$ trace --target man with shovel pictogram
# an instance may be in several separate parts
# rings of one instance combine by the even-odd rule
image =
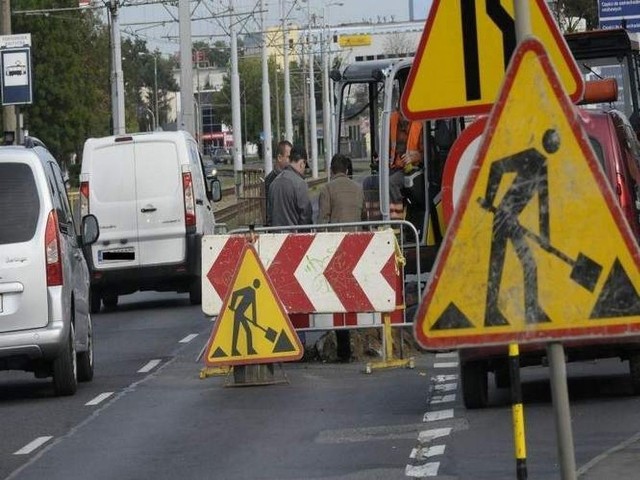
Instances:
[[[254,279],[252,286],[248,286],[234,291],[231,299],[229,309],[234,312],[234,320],[232,342],[232,356],[242,356],[237,348],[239,332],[240,326],[244,329],[247,341],[247,355],[253,355],[258,354],[253,347],[252,334],[250,324],[265,332],[265,336],[270,342],[274,341],[277,335],[276,331],[270,328],[265,329],[258,324],[257,311],[256,290],[260,287],[260,283],[259,279]],[[246,314],[251,307],[250,317]]]
[[[550,244],[550,234],[547,157],[533,147],[496,161],[491,165],[485,197],[477,200],[481,207],[494,214],[486,301],[485,326],[497,326],[510,324],[498,308],[498,299],[508,240],[512,243],[516,254],[522,266],[524,275],[525,319],[527,323],[536,323],[549,322],[549,318],[540,305],[538,295],[537,265],[530,246],[526,239],[532,240],[547,252],[552,254],[572,267],[571,279],[586,289],[593,291],[602,269],[600,265],[581,253],[573,260]],[[534,233],[519,223],[518,217],[532,200],[536,194],[538,198],[539,234]],[[543,134],[542,144],[546,153],[553,154],[560,148],[560,138],[556,130],[550,129]],[[497,207],[493,204],[504,174],[516,174]]]

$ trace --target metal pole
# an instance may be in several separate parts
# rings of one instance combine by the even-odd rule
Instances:
[[[16,108],[12,105],[2,106],[3,125],[4,130],[14,132],[14,140],[18,138],[16,115]],[[10,0],[2,0],[0,15],[1,15],[0,32],[3,35],[9,35],[12,33],[11,20],[11,7]]]
[[[527,36],[532,34],[530,18],[529,0],[514,0],[515,27],[516,29],[516,37],[519,43]]]
[[[262,40],[262,90],[263,138],[264,136],[263,144],[264,166],[265,175],[271,172],[272,168],[272,142],[271,119],[271,104],[268,69],[267,35],[265,29],[265,0],[261,0],[261,18]]]
[[[563,346],[560,342],[554,342],[547,345],[547,353],[549,360],[551,380],[551,389],[554,408],[559,457],[561,470],[561,478],[564,480],[577,480],[576,472],[574,446],[571,423],[570,409],[566,373],[566,365]]]
[[[154,52],[153,59],[154,57],[154,81],[155,103],[155,116],[156,130],[158,130],[160,123],[158,104],[158,96],[157,73],[157,56]]]
[[[278,71],[277,64],[274,70],[274,74],[275,96],[276,118],[276,133],[275,138],[278,143],[281,139],[281,132],[282,134],[281,128],[280,117],[279,94],[279,90]]]
[[[312,179],[318,179],[318,155],[317,136],[316,113],[315,91],[314,58],[314,52],[313,45],[310,42],[309,46],[309,116],[310,120],[309,124],[310,136],[310,156],[312,171]],[[311,34],[309,28],[309,43],[311,40]]]
[[[511,384],[512,410],[513,427],[515,451],[517,480],[526,480],[528,475],[526,461],[526,446],[525,427],[520,376],[519,351],[519,344],[509,344],[509,369]]]
[[[230,20],[231,54],[231,84],[232,118],[233,142],[234,162],[233,160],[236,192],[237,197],[243,196],[242,173],[243,169],[242,154],[241,113],[240,108],[240,95],[238,65],[237,38],[234,14],[234,1],[229,0]]]
[[[180,128],[187,131],[195,138],[195,126],[194,103],[192,53],[190,4],[189,0],[179,0],[179,25],[180,47],[180,56],[181,60],[180,65],[181,109],[180,116]]]
[[[285,7],[285,0],[281,0],[281,11],[283,35],[283,52],[284,74],[284,112],[285,134],[285,139],[293,143],[292,105],[291,97],[290,78],[289,51],[288,38],[288,31],[286,26]]]
[[[323,73],[322,81],[323,113],[323,141],[324,149],[325,171],[328,178],[330,175],[330,164],[332,156],[331,141],[331,123],[329,95],[329,65],[327,25],[326,16],[328,6],[324,5],[324,27],[322,35],[322,51]]]
[[[111,73],[112,85],[112,107],[113,129],[113,134],[118,135],[124,134],[126,130],[125,122],[124,99],[124,87],[122,67],[121,48],[121,40],[119,26],[118,0],[111,0],[110,4],[111,24],[112,60],[112,69]]]

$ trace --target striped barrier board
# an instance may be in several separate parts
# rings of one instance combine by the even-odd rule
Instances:
[[[396,267],[396,240],[392,230],[383,230],[375,232],[334,232],[274,234],[260,234],[255,243],[255,247],[280,300],[288,313],[310,313],[391,312],[396,310],[398,281],[399,274]],[[218,315],[237,266],[246,239],[244,235],[210,235],[203,238],[202,247],[202,309],[205,314],[211,316]]]

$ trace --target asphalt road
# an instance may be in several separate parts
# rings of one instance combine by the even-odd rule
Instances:
[[[197,378],[201,365],[194,360],[210,333],[211,322],[181,294],[139,294],[126,297],[118,311],[94,316],[96,348],[96,376],[92,383],[82,384],[74,397],[55,398],[48,380],[38,380],[19,372],[0,372],[0,420],[4,430],[0,444],[0,478],[23,479],[198,479],[326,479],[339,480],[424,478],[465,479],[515,478],[508,391],[491,389],[491,406],[485,410],[467,411],[461,404],[455,354],[419,355],[416,368],[362,373],[362,364],[291,363],[283,366],[289,384],[260,387],[225,388],[225,377]],[[577,465],[581,467],[598,455],[640,431],[640,415],[637,398],[630,395],[626,364],[612,360],[569,365],[569,382]],[[529,479],[555,479],[560,478],[547,368],[522,369],[527,428]]]

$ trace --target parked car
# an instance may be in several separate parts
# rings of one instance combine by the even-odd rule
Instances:
[[[54,391],[59,395],[70,395],[76,393],[77,381],[90,381],[94,374],[92,325],[89,309],[89,272],[81,247],[90,245],[97,240],[99,233],[97,218],[90,215],[82,219],[81,234],[77,234],[62,175],[57,163],[41,142],[28,137],[23,146],[0,146],[0,248],[2,252],[0,256],[0,370],[21,370],[33,372],[37,378],[53,377]]]
[[[640,245],[640,144],[626,116],[617,110],[594,110],[581,108],[579,117],[599,161],[636,239]],[[488,373],[494,373],[497,388],[508,387],[510,381],[506,346],[478,347],[461,349],[459,353],[463,400],[467,408],[484,408],[488,401]],[[634,393],[640,394],[640,337],[626,337],[622,338],[597,338],[586,340],[563,341],[567,361],[578,361],[614,357],[629,361],[631,382]],[[521,367],[539,365],[546,359],[545,344],[525,344],[520,346],[520,363]]]
[[[85,142],[80,180],[80,203],[83,214],[93,213],[100,219],[101,241],[86,250],[91,276],[91,312],[99,311],[101,302],[109,309],[117,307],[118,296],[144,290],[188,292],[192,304],[201,303],[201,240],[203,235],[214,233],[214,218],[211,201],[219,201],[221,193],[220,182],[216,177],[206,178],[196,142],[186,131],[130,134],[89,139]]]
[[[233,157],[230,149],[226,148],[214,148],[212,151],[211,156],[214,164],[229,164],[233,163]]]

